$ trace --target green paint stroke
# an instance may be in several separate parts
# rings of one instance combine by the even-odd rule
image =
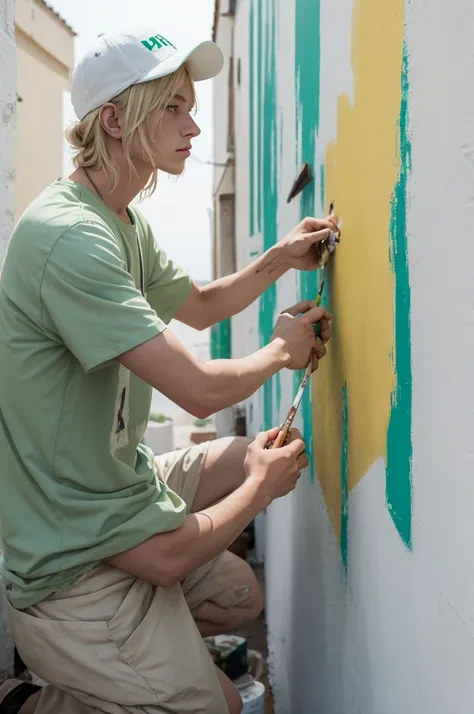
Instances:
[[[301,155],[301,161],[309,163],[314,173],[314,165],[316,154],[316,146],[320,115],[320,78],[321,56],[320,29],[320,0],[295,0],[295,58],[296,94],[295,98],[296,108],[296,135],[302,144],[296,152]],[[303,398],[301,408],[303,423],[303,434],[309,455],[311,480],[314,481],[313,436],[311,390],[307,389]],[[318,287],[318,281],[316,272],[301,272],[300,277],[300,299],[315,299]],[[315,214],[316,177],[303,191],[300,204],[301,218]]]
[[[267,250],[277,242],[279,160],[276,64],[276,34],[277,0],[256,0],[251,4],[249,36],[251,45],[249,54],[250,68],[249,86],[250,98],[250,164],[251,168],[250,193],[250,234],[263,233],[263,251]],[[274,327],[276,300],[276,286],[272,285],[260,298],[259,313],[259,331],[261,344],[265,345],[270,341]],[[263,386],[263,418],[262,428],[267,429],[275,424],[276,414],[281,394],[280,376],[278,375]]]
[[[411,329],[410,310],[411,302],[407,248],[407,184],[411,166],[411,146],[409,138],[409,123],[408,100],[409,85],[408,78],[408,58],[406,46],[404,46],[402,72],[402,93],[399,125],[400,173],[392,196],[390,233],[390,258],[394,274],[395,288],[395,387],[392,397],[391,415],[387,435],[386,498],[388,508],[396,528],[407,548],[412,549],[412,484],[411,480],[412,466],[412,385],[411,362]]]
[[[342,403],[343,407],[342,414],[342,429],[341,452],[341,516],[340,537],[341,553],[342,561],[345,573],[347,573],[348,553],[348,445],[348,436],[349,432],[348,425],[348,399],[347,382],[342,389]]]

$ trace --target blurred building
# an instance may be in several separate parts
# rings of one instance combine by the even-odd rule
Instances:
[[[44,0],[15,0],[14,16],[17,51],[17,92],[16,151],[14,197],[14,212],[16,220],[28,205],[49,182],[62,175],[63,157],[63,94],[69,90],[74,53],[74,31]]]
[[[223,71],[214,79],[214,164],[213,197],[214,218],[213,231],[213,278],[217,279],[235,272],[237,268],[236,251],[235,176],[234,145],[235,141],[234,124],[234,77],[237,71],[234,62],[233,39],[236,4],[235,0],[215,0],[213,40],[217,42],[223,52],[225,62]],[[229,319],[214,325],[211,332],[211,351],[213,359],[226,359],[240,355],[238,345],[233,346],[233,329],[236,320]],[[235,433],[236,408],[228,408],[216,415],[216,425],[218,436],[223,436]]]

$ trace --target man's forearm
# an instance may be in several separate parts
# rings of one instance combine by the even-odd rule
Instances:
[[[213,559],[229,547],[250,522],[269,504],[270,500],[251,480],[247,480],[242,486],[218,503],[200,512],[188,515],[182,526],[174,531],[159,534],[130,550],[108,559],[109,564],[148,582],[163,587],[171,587],[180,581],[189,573]]]
[[[257,391],[264,383],[288,364],[291,358],[283,339],[277,338],[255,353],[243,358],[228,360],[214,360],[204,365],[205,377],[207,381],[206,394],[206,402],[211,414],[245,400]]]
[[[270,500],[265,498],[250,481],[246,481],[243,485],[217,504],[197,513],[189,515],[180,529],[172,534],[165,534],[165,538],[169,535],[170,543],[170,560],[176,568],[174,576],[179,580],[192,571],[216,557],[230,546],[251,521],[265,508],[269,505]]]
[[[251,395],[266,381],[291,362],[291,356],[286,341],[281,338],[276,338],[259,351],[247,357],[233,360],[217,360],[205,363],[200,362],[188,352],[170,331],[166,331],[120,356],[121,364],[187,411],[195,416],[203,418],[246,399]]]
[[[256,300],[263,292],[286,272],[290,266],[280,246],[276,245],[271,248],[256,260],[239,272],[219,279],[201,289],[201,298],[207,326],[214,324],[239,313]]]

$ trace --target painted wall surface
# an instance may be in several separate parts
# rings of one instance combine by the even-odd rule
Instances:
[[[16,43],[17,47],[17,90],[18,94],[15,187],[15,218],[17,219],[33,199],[52,181],[62,175],[63,157],[63,93],[69,90],[70,73],[73,66],[73,33],[42,3],[35,0],[15,0]]]
[[[15,130],[16,88],[15,73],[16,69],[13,10],[13,0],[0,0],[0,267],[3,260],[4,253],[13,227],[14,134]],[[0,583],[0,683],[13,673],[13,658],[14,650],[7,610],[6,596],[2,583]]]
[[[472,223],[474,218],[474,94],[470,85],[474,70],[474,6],[467,0],[451,5],[439,0],[426,3],[403,0],[239,0],[234,29],[235,66],[240,59],[240,85],[235,81],[237,263],[240,268],[273,244],[305,215],[324,215],[332,199],[342,220],[343,239],[329,274],[323,302],[334,313],[333,340],[307,394],[298,421],[307,441],[312,463],[293,495],[268,509],[266,541],[267,611],[277,714],[439,714],[471,712],[474,695],[474,577],[470,553],[473,538],[474,439],[474,300]],[[249,353],[268,341],[278,312],[300,299],[316,297],[318,275],[291,272],[232,323],[233,356]],[[273,379],[248,403],[248,426],[253,433],[282,421],[301,376],[285,371]],[[315,181],[289,204],[285,200],[303,162],[311,163]]]

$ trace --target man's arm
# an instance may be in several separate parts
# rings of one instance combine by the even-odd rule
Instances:
[[[228,548],[247,526],[268,504],[252,482],[245,482],[242,486],[217,504],[200,512],[188,515],[180,528],[174,531],[157,534],[135,548],[108,559],[109,564],[141,579],[161,587],[171,587],[179,582],[190,572],[210,561]]]
[[[276,498],[282,497],[294,489],[302,469],[308,465],[304,442],[297,430],[292,430],[289,444],[281,449],[265,450],[266,444],[279,433],[278,428],[258,435],[248,450],[245,464],[247,478],[243,485],[218,503],[200,512],[188,515],[181,527],[177,530],[156,535],[136,547],[108,559],[109,564],[141,579],[161,587],[171,587],[181,581],[187,574],[216,557],[228,547],[254,518]]]
[[[186,300],[175,315],[176,319],[196,329],[201,330],[239,313],[258,298],[263,292],[286,272],[291,267],[283,250],[278,246],[274,246],[255,261],[239,272],[221,278],[203,287],[199,287],[194,283]]]
[[[236,273],[221,278],[203,287],[193,284],[187,299],[175,315],[176,319],[197,329],[201,330],[239,313],[252,303],[271,285],[291,268],[309,270],[317,268],[319,263],[319,252],[318,245],[328,237],[330,230],[337,229],[337,217],[332,216],[325,220],[305,219],[279,243],[272,247],[248,266]]]
[[[313,350],[317,359],[325,354],[325,347],[313,335],[313,323],[321,321],[322,339],[328,338],[328,321],[331,317],[323,308],[311,308],[301,317],[296,318],[287,313],[280,316],[271,342],[260,350],[245,358],[230,360],[216,360],[204,363],[194,358],[172,333],[168,330],[119,356],[118,360],[131,371],[194,416],[204,418],[248,398],[265,382],[284,367],[300,369],[306,366]],[[294,310],[300,310],[300,306],[295,306]]]

